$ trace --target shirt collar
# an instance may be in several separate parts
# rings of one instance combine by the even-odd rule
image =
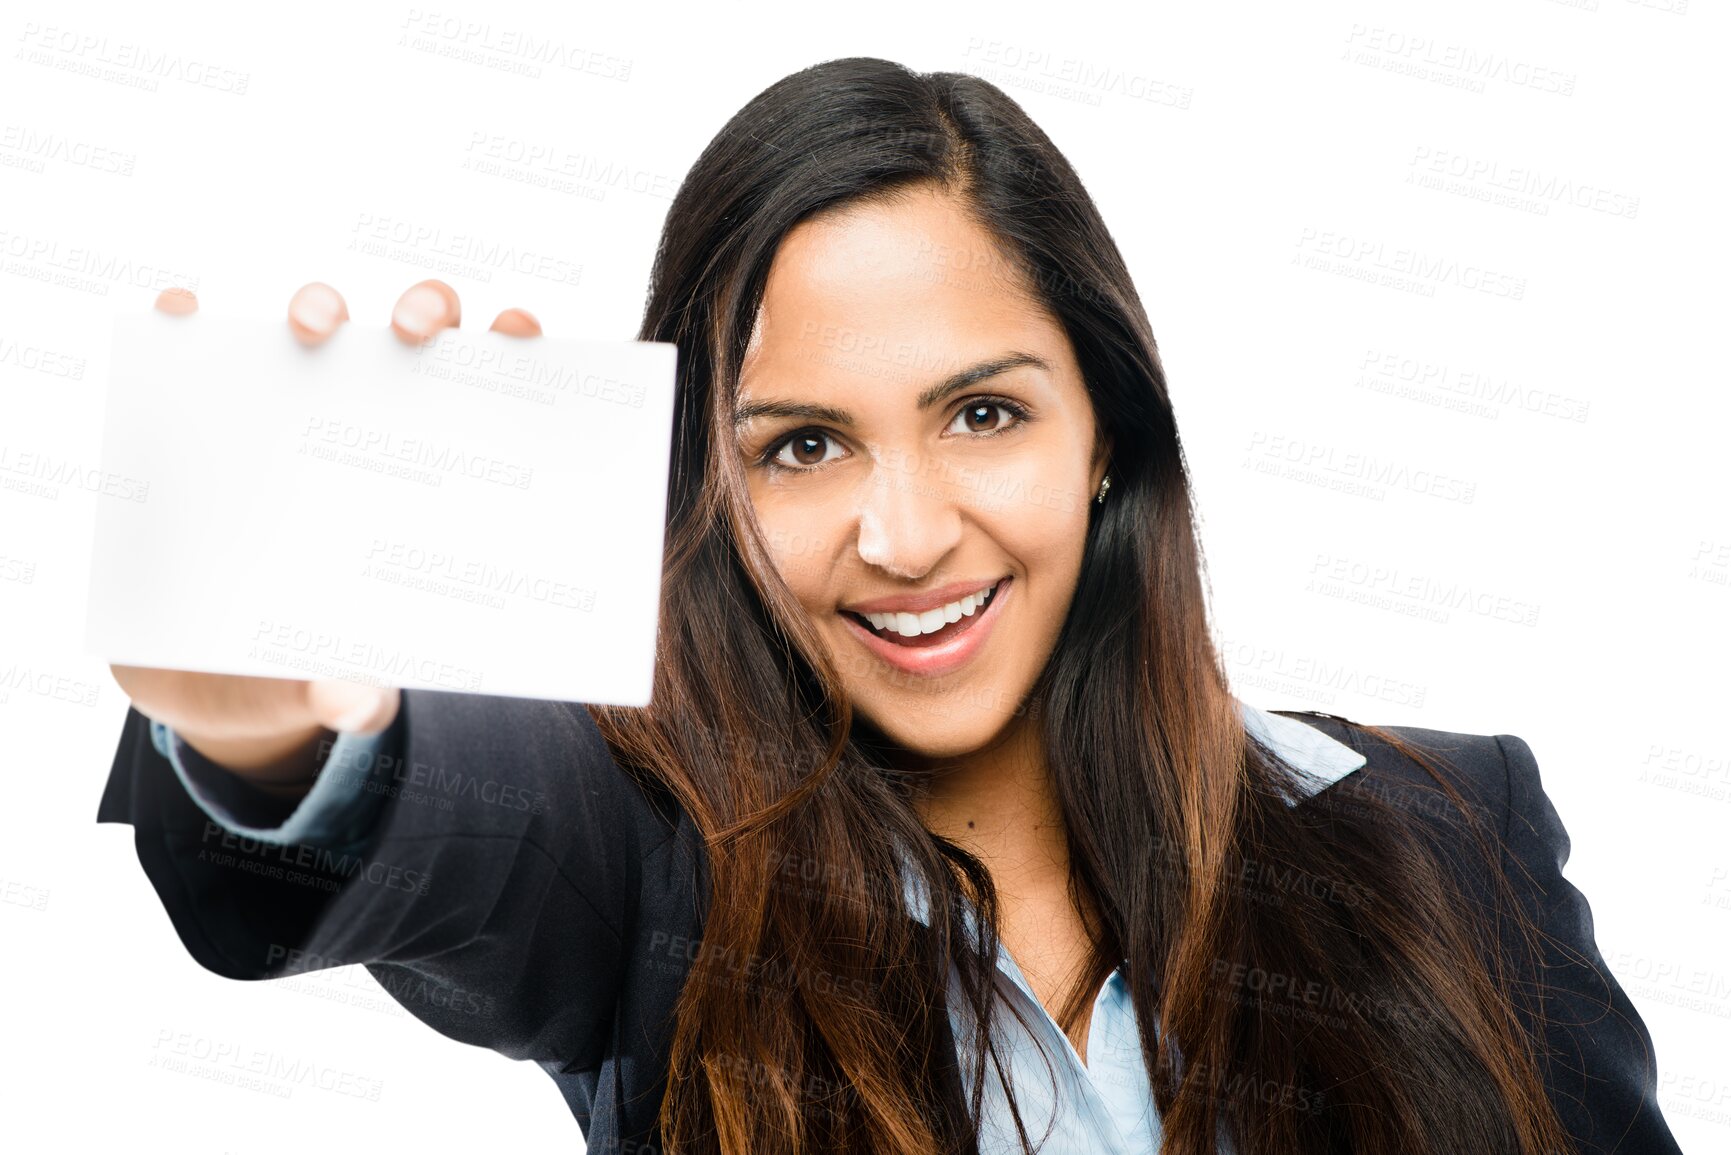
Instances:
[[[1364,755],[1304,722],[1262,710],[1235,698],[1247,730],[1272,749],[1284,760],[1300,770],[1299,789],[1312,796],[1363,766],[1367,760]],[[904,852],[905,877],[904,901],[912,916],[929,926],[929,900],[923,880],[911,867]],[[972,912],[967,912],[970,932]]]

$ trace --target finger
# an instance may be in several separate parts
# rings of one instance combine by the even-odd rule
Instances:
[[[288,322],[292,333],[304,346],[316,346],[328,338],[350,316],[346,304],[340,293],[329,285],[322,282],[311,282],[301,287],[291,298],[288,307]]]
[[[317,722],[335,731],[362,734],[377,733],[387,728],[395,718],[400,704],[400,691],[394,687],[382,687],[341,680],[321,680],[307,684],[307,704]]]
[[[165,313],[175,315],[186,315],[196,312],[198,305],[196,296],[192,291],[178,287],[171,287],[161,292],[155,302],[155,308]]]
[[[306,682],[299,680],[216,674],[181,670],[113,665],[109,668],[123,690],[142,713],[177,730],[196,732],[212,739],[228,741],[275,735],[306,726],[316,721],[308,715]]]
[[[408,344],[419,344],[434,335],[442,328],[457,326],[460,322],[460,304],[456,292],[442,281],[431,279],[415,284],[401,296],[393,310],[391,326],[399,338]]]
[[[491,330],[519,337],[536,337],[544,334],[541,325],[533,315],[522,309],[511,308],[500,313],[491,325]]]

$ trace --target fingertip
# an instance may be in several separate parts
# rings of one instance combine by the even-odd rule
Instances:
[[[494,331],[517,337],[537,337],[543,335],[542,327],[536,318],[526,310],[511,308],[503,311],[497,316],[490,328]]]
[[[179,287],[170,287],[161,292],[155,302],[155,308],[165,313],[175,315],[187,315],[198,311],[198,302],[196,296],[191,290]]]
[[[323,282],[311,282],[301,287],[290,300],[288,308],[288,322],[292,333],[303,345],[315,345],[325,341],[349,316],[346,302],[335,288]]]
[[[440,329],[460,325],[460,302],[455,290],[445,283],[436,279],[428,279],[410,287],[399,299],[392,312],[391,327],[400,339],[411,344],[419,344],[436,334]]]

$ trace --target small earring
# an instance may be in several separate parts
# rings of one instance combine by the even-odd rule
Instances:
[[[1095,503],[1103,503],[1111,482],[1109,474],[1103,477],[1101,485],[1095,499]]]

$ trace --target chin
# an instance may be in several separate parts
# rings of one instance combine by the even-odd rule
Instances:
[[[856,703],[855,722],[865,738],[875,743],[886,743],[909,754],[934,761],[957,758],[980,750],[1001,734],[1012,718],[1009,714],[1001,718],[989,716],[965,703],[949,704],[938,698],[923,702],[911,696],[889,706],[892,720],[886,724],[877,714]]]

